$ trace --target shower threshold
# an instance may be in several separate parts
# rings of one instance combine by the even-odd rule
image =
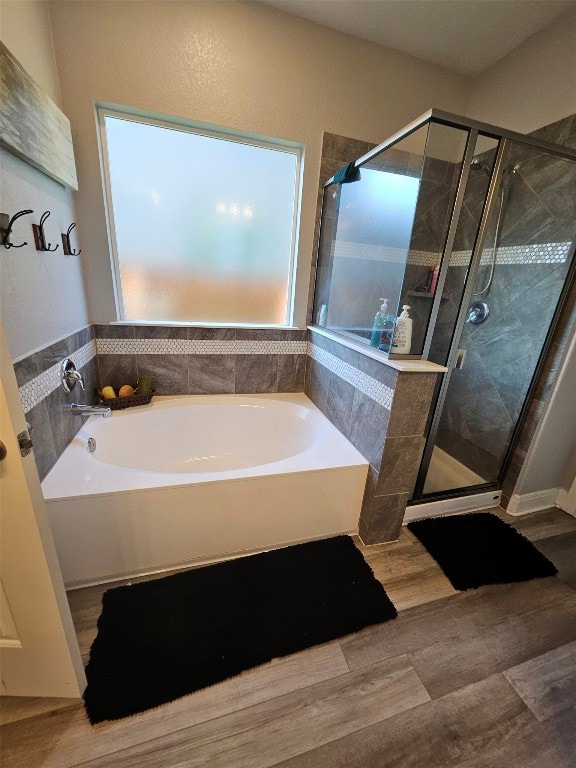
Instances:
[[[491,490],[467,495],[421,503],[411,504],[407,506],[403,522],[403,526],[414,520],[472,512],[500,506],[501,496],[501,490]]]
[[[456,488],[478,485],[486,483],[488,479],[479,475],[445,451],[435,446],[433,450],[424,488],[424,494],[436,493]]]

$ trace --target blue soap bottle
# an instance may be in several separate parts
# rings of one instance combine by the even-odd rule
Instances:
[[[389,353],[392,348],[393,341],[396,324],[396,317],[392,314],[386,314],[382,325],[378,347],[382,351]]]
[[[370,346],[378,348],[381,340],[382,331],[383,331],[387,315],[387,310],[388,300],[385,298],[380,298],[381,306],[374,318],[373,327],[370,340]]]

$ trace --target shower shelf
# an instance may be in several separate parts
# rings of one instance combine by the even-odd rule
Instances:
[[[411,290],[410,289],[407,293],[408,296],[412,296],[422,298],[428,298],[433,299],[436,294],[430,293],[422,292]],[[444,294],[441,298],[442,301],[446,300],[450,298],[450,294]]]

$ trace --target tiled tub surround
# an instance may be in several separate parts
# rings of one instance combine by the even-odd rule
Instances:
[[[73,417],[67,409],[71,402],[94,403],[96,387],[134,382],[142,372],[151,375],[158,394],[249,394],[304,391],[371,464],[359,529],[367,544],[398,537],[404,510],[417,470],[425,424],[437,374],[405,373],[312,331],[308,343],[306,331],[284,330],[114,325],[95,325],[80,331],[14,364],[27,419],[33,427],[34,452],[40,476],[44,478],[84,423],[82,417]],[[61,388],[58,374],[61,360],[70,355],[83,375],[86,389],[67,394]]]
[[[136,382],[139,376],[145,373],[151,376],[153,385],[158,395],[179,394],[253,394],[277,392],[303,392],[306,355],[306,330],[211,328],[122,325],[94,325],[95,332],[100,386],[119,386],[126,383]]]
[[[74,416],[68,411],[71,402],[94,403],[94,394],[98,381],[95,344],[92,327],[88,326],[16,362],[14,368],[26,417],[32,428],[31,436],[34,446],[34,454],[40,478],[44,478],[81,427],[83,420],[81,416]],[[85,388],[84,392],[78,384],[71,393],[64,392],[60,382],[59,371],[61,361],[67,357],[72,358],[83,377]]]
[[[416,478],[424,442],[424,434],[434,390],[439,374],[404,372],[348,347],[311,329],[308,362],[306,368],[306,394],[350,441],[370,463],[368,478],[359,525],[359,533],[366,544],[373,544],[398,538],[407,502]]]
[[[96,403],[96,389],[106,385],[135,384],[140,374],[150,374],[157,394],[245,394],[302,392],[304,388],[307,331],[289,330],[116,325],[100,324],[88,327],[17,362],[14,366],[24,410],[33,432],[34,453],[41,480],[45,477],[82,426],[83,417],[71,415],[67,407],[73,402]],[[72,393],[65,393],[60,384],[59,371],[61,360],[71,356],[84,379],[85,391],[77,385]]]

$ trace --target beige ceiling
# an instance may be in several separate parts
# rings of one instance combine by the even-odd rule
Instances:
[[[560,16],[576,8],[576,0],[259,0],[270,6],[363,39],[368,40],[467,75],[479,74],[510,52],[528,38],[556,21]]]

